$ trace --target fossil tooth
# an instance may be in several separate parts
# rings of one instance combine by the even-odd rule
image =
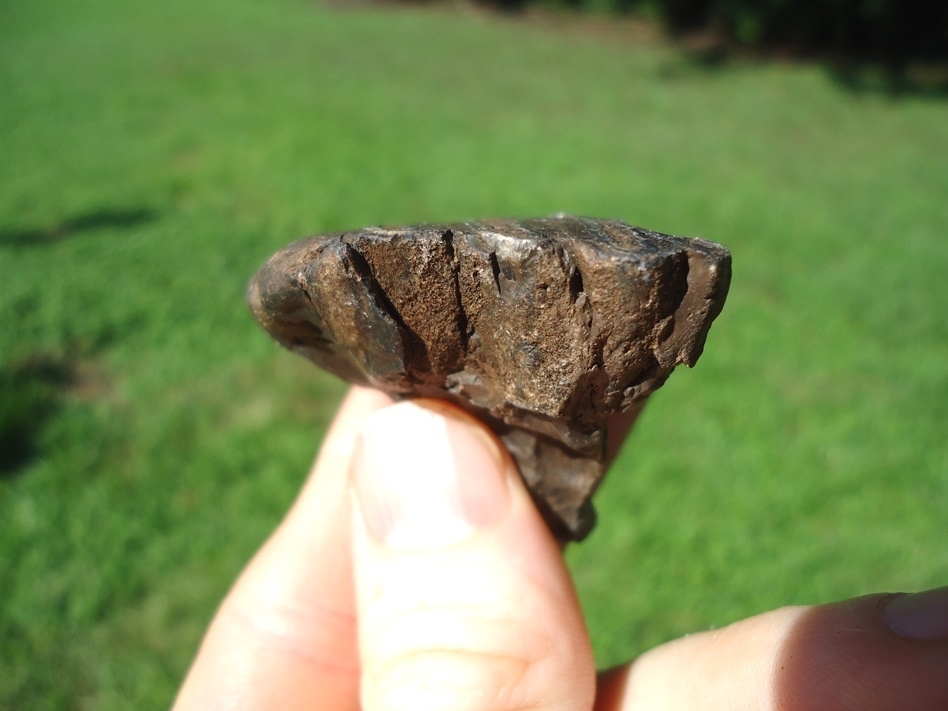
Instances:
[[[581,540],[595,523],[590,500],[603,475],[606,423],[610,415],[639,408],[679,364],[694,365],[701,353],[710,325],[723,307],[730,281],[730,253],[710,241],[664,235],[619,222],[561,215],[549,218],[366,229],[304,238],[276,253],[251,280],[247,296],[255,318],[280,343],[347,381],[377,387],[399,398],[433,397],[451,401],[481,419],[504,441],[553,532],[562,539]]]

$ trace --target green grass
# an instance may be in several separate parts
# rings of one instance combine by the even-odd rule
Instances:
[[[696,370],[676,373],[650,405],[601,493],[599,526],[587,544],[568,552],[602,664],[611,664],[663,640],[781,605],[948,583],[948,443],[948,321],[945,317],[948,262],[948,104],[933,98],[848,92],[817,66],[758,63],[701,69],[664,44],[440,11],[332,10],[303,1],[14,0],[0,5],[0,655],[0,709],[111,709],[167,706],[220,596],[290,503],[344,387],[272,344],[252,323],[242,301],[246,279],[273,250],[304,234],[352,227],[563,211],[615,217],[655,229],[716,239],[735,254],[732,294]]]

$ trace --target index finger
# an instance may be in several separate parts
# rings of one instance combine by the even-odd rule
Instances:
[[[177,699],[175,711],[219,708],[252,710],[329,708],[358,710],[359,670],[351,557],[348,471],[357,431],[367,416],[393,401],[378,391],[354,387],[345,399],[324,442],[314,468],[286,518],[245,569],[216,614]]]

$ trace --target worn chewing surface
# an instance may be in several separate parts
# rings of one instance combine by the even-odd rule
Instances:
[[[730,254],[722,246],[703,240],[662,235],[617,221],[558,216],[553,218],[490,221],[397,228],[373,228],[318,236],[296,242],[275,254],[252,279],[247,294],[254,317],[280,343],[347,381],[377,387],[399,397],[434,397],[454,402],[489,425],[506,444],[552,529],[560,538],[580,540],[595,522],[589,499],[603,476],[606,420],[611,415],[639,407],[679,364],[693,365],[701,353],[710,324],[723,307],[730,280]]]

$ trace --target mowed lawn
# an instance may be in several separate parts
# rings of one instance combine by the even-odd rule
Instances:
[[[597,498],[601,523],[587,542],[568,551],[600,661],[610,665],[669,638],[779,606],[948,583],[948,102],[934,97],[848,91],[816,65],[769,62],[701,66],[661,41],[633,32],[602,32],[576,22],[532,23],[462,11],[374,7],[341,9],[301,0],[88,0],[11,0],[0,11],[0,709],[123,709],[167,706],[220,597],[292,500],[345,386],[274,345],[251,321],[242,298],[246,281],[268,254],[301,235],[371,225],[572,212],[718,240],[735,256],[732,293],[696,369],[677,372],[651,403]]]

